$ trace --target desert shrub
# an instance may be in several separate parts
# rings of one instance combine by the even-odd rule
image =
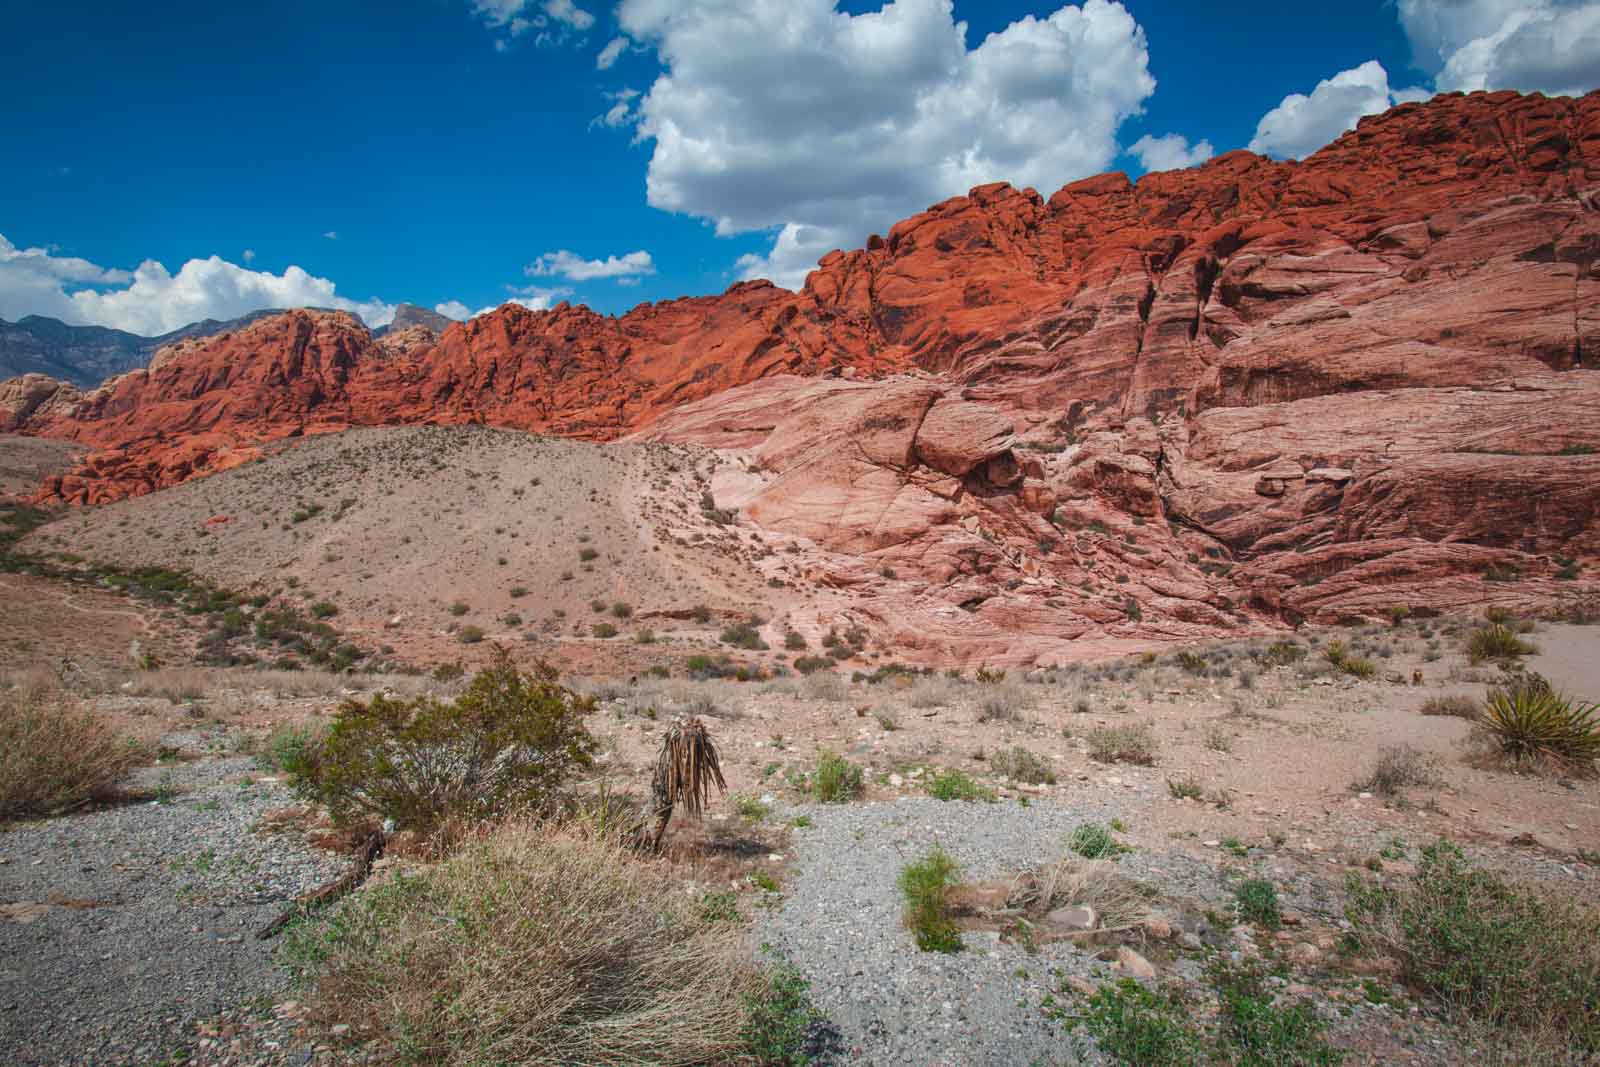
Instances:
[[[313,617],[317,619],[326,619],[339,614],[339,608],[334,604],[325,600],[319,600],[312,604],[309,610]]]
[[[1600,1051],[1600,911],[1474,868],[1459,847],[1443,839],[1424,848],[1416,871],[1406,883],[1352,882],[1349,912],[1355,937],[1366,952],[1398,961],[1401,978],[1413,988],[1441,1002],[1450,1012],[1498,1027],[1554,1031],[1574,1048],[1592,1055]]]
[[[1018,720],[1023,709],[1029,706],[1031,698],[1025,689],[1015,684],[1002,684],[996,682],[983,689],[978,703],[980,722],[999,721],[1004,723]]]
[[[801,634],[793,630],[786,632],[784,642],[785,648],[791,651],[796,651],[805,650],[808,646],[806,638]]]
[[[852,763],[835,753],[824,751],[819,757],[817,768],[812,777],[812,792],[818,801],[826,803],[842,803],[858,797],[863,789],[863,772],[861,767]]]
[[[463,644],[474,644],[482,642],[485,636],[485,632],[481,627],[474,625],[468,625],[461,628],[457,633],[457,640]]]
[[[819,671],[810,673],[804,680],[803,687],[808,698],[814,700],[836,702],[845,700],[849,693],[849,686],[845,679],[831,671]]]
[[[990,760],[991,767],[998,773],[1014,781],[1030,784],[1054,784],[1057,779],[1047,760],[1020,746],[1016,746],[995,753]]]
[[[451,603],[449,610],[450,614],[457,617],[465,615],[470,609],[466,603],[459,601]]]
[[[1200,676],[1205,673],[1207,666],[1207,661],[1204,655],[1188,651],[1180,651],[1176,657],[1176,662],[1184,671],[1192,675]]]
[[[791,965],[781,962],[766,969],[753,990],[744,995],[746,1018],[742,1032],[743,1051],[761,1067],[805,1067],[814,1062],[828,1062],[825,1058],[811,1056],[812,1048],[826,1025],[811,999],[809,983],[799,971]]]
[[[277,726],[270,732],[256,753],[256,761],[265,767],[285,774],[292,782],[314,772],[317,753],[322,742],[325,731],[320,724],[307,724],[297,725],[285,723]]]
[[[578,555],[581,562],[590,562],[597,558],[599,554],[597,550],[591,547],[585,547],[580,549]]]
[[[1155,764],[1156,743],[1150,728],[1142,723],[1116,726],[1100,726],[1090,730],[1087,734],[1091,758],[1101,762],[1123,762],[1147,766]]]
[[[619,631],[613,624],[606,622],[602,622],[592,626],[591,630],[594,637],[601,639],[608,639],[616,637]]]
[[[1195,1067],[1204,1061],[1202,1039],[1187,1021],[1190,1009],[1174,995],[1160,993],[1146,988],[1131,978],[1125,978],[1114,984],[1102,984],[1088,1000],[1086,1012],[1072,1020],[1072,1026],[1081,1025],[1113,1064],[1137,1064],[1141,1067]]]
[[[1088,822],[1079,824],[1074,830],[1068,841],[1068,846],[1071,851],[1087,859],[1113,858],[1129,848],[1116,840],[1111,829],[1103,824]]]
[[[1519,657],[1537,652],[1536,646],[1524,640],[1509,626],[1498,623],[1474,629],[1468,638],[1467,649],[1470,662],[1475,665],[1487,660],[1514,660]]]
[[[1277,891],[1272,882],[1254,877],[1243,882],[1235,889],[1235,907],[1242,919],[1274,930],[1282,923]]]
[[[438,665],[430,674],[436,681],[445,682],[455,681],[465,676],[466,670],[460,659]]]
[[[593,701],[559,684],[556,669],[542,662],[522,671],[501,651],[491,665],[476,674],[461,697],[448,703],[426,695],[402,700],[379,693],[367,701],[346,699],[296,787],[303,796],[325,804],[338,822],[366,816],[393,820],[398,828],[430,827],[448,815],[482,819],[516,805],[542,809],[557,800],[570,774],[590,765],[597,744],[583,726],[583,717],[593,711]]]
[[[736,623],[729,625],[722,630],[720,640],[725,644],[748,650],[763,650],[769,647],[761,638],[758,629],[749,623]]]
[[[1392,797],[1408,787],[1432,784],[1436,779],[1433,762],[1427,754],[1411,745],[1380,747],[1376,760],[1367,776],[1354,782],[1352,788],[1361,792],[1370,792]]]
[[[41,685],[0,689],[0,819],[54,813],[113,796],[118,783],[135,767],[151,758],[148,750],[66,694]]]
[[[1191,799],[1200,800],[1204,795],[1204,788],[1198,780],[1191,777],[1179,779],[1167,779],[1168,794],[1175,799]]]
[[[1578,772],[1592,772],[1595,759],[1600,759],[1600,705],[1579,703],[1551,688],[1543,679],[1533,675],[1490,690],[1477,725],[1497,753],[1517,764],[1549,763]]]
[[[928,777],[926,787],[930,796],[942,801],[981,801],[991,802],[997,799],[994,791],[974,780],[962,771],[954,769],[945,769]]]
[[[624,601],[616,601],[611,606],[611,612],[613,616],[619,619],[629,619],[633,614],[633,607]]]
[[[1433,696],[1424,701],[1419,710],[1421,715],[1455,717],[1474,721],[1480,716],[1481,705],[1469,697],[1461,695]]]
[[[1375,666],[1369,659],[1352,654],[1343,641],[1337,640],[1330,642],[1324,653],[1326,660],[1335,668],[1341,672],[1363,680],[1372,678],[1376,672]]]
[[[957,952],[964,947],[959,931],[952,918],[948,900],[948,892],[958,874],[958,864],[941,848],[937,847],[924,858],[903,868],[899,875],[897,884],[905,904],[905,921],[920,951]]]
[[[1259,656],[1259,661],[1268,666],[1286,666],[1291,665],[1304,657],[1306,653],[1304,648],[1292,641],[1277,641],[1268,646]]]
[[[947,706],[954,698],[956,685],[960,684],[947,678],[932,676],[919,679],[910,689],[908,699],[912,707],[922,709]]]
[[[747,1041],[748,997],[758,993],[752,968],[741,958],[741,926],[707,914],[701,903],[633,853],[618,837],[557,830],[517,819],[471,842],[438,867],[386,880],[336,906],[325,921],[292,929],[285,953],[300,976],[314,982],[325,1014],[380,1033],[398,1063],[464,1066],[491,1063],[693,1063],[734,1061]]]
[[[1343,1062],[1344,1054],[1326,1043],[1322,1035],[1326,1028],[1309,999],[1280,1004],[1276,991],[1268,987],[1267,977],[1256,963],[1235,965],[1220,957],[1208,967],[1208,977],[1220,1004],[1217,1044],[1226,1062],[1243,1067],[1332,1067]]]
[[[793,662],[794,669],[803,675],[809,675],[832,666],[832,660],[825,657],[813,656],[802,656],[796,658]]]

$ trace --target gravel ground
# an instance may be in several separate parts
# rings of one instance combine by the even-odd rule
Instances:
[[[160,800],[13,826],[0,834],[0,1063],[19,1066],[40,1064],[160,1064],[191,1043],[195,1023],[243,1003],[270,1005],[286,985],[272,959],[275,943],[255,940],[254,933],[296,896],[339,875],[349,860],[308,846],[299,832],[265,833],[254,830],[266,812],[292,803],[286,788],[263,775],[248,756],[215,756],[141,771],[132,787],[161,794]],[[187,752],[213,747],[217,738],[181,734],[165,740]]]
[[[896,882],[900,869],[939,844],[957,860],[967,881],[996,877],[1059,858],[1076,824],[1128,816],[1128,804],[1087,797],[1068,803],[964,803],[912,797],[881,803],[807,807],[814,825],[794,832],[796,865],[783,906],[770,918],[761,936],[811,979],[814,1002],[843,1033],[850,1064],[974,1067],[997,1065],[1095,1063],[1094,1055],[1078,1051],[1059,1025],[1042,1017],[1040,1003],[1067,974],[1109,979],[1111,967],[1062,943],[1046,945],[1034,956],[994,935],[966,934],[967,951],[952,955],[918,952],[903,922]]]

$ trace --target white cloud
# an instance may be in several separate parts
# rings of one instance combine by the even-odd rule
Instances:
[[[256,255],[256,254],[253,250],[248,248],[243,250],[242,257],[246,264],[252,263]]]
[[[330,230],[323,233],[322,235],[325,239],[332,240],[338,240],[338,235],[337,231]]]
[[[665,69],[638,106],[638,137],[655,142],[646,184],[650,205],[714,221],[719,235],[778,229],[771,253],[740,260],[740,271],[797,287],[820,252],[858,244],[869,234],[948,196],[993,179],[1048,189],[1105,168],[1117,153],[1116,130],[1154,90],[1143,31],[1119,2],[1096,0],[1065,6],[1045,18],[1026,16],[968,49],[965,23],[955,21],[950,0],[896,0],[875,12],[853,15],[837,10],[835,0],[623,0],[617,18],[628,37],[655,49]]]
[[[439,314],[458,321],[463,321],[472,316],[471,308],[459,301],[451,300],[436,304],[433,310]]]
[[[204,318],[229,319],[263,308],[330,307],[357,313],[371,328],[391,322],[395,307],[379,300],[355,301],[336,295],[334,282],[290,265],[281,275],[248,269],[216,257],[186,261],[175,276],[155,260],[147,260],[133,272],[103,268],[82,259],[55,256],[42,248],[18,249],[0,234],[0,316],[12,320],[31,313],[53,317],[74,324],[104,325],[148,336],[163,333]]]
[[[1147,171],[1162,171],[1188,168],[1203,163],[1215,154],[1213,146],[1208,140],[1202,140],[1191,146],[1185,137],[1174,133],[1157,137],[1145,135],[1128,147],[1128,152],[1138,158],[1143,169]]]
[[[503,31],[508,37],[498,37],[493,44],[497,52],[509,50],[510,44],[507,38],[518,38],[532,32],[536,45],[562,44],[574,36],[581,38],[595,23],[595,15],[569,0],[478,0],[471,0],[470,9],[489,29]]]
[[[596,56],[596,69],[605,70],[610,69],[627,47],[628,43],[627,38],[618,36],[609,41]]]
[[[1292,93],[1262,117],[1248,146],[1253,151],[1282,158],[1304,158],[1354,127],[1361,117],[1383,111],[1403,99],[1426,99],[1428,94],[1420,89],[1390,90],[1386,69],[1378,62],[1371,60],[1318,83],[1310,95]]]
[[[1591,0],[1399,0],[1398,12],[1419,66],[1436,73],[1436,84],[1441,91],[1514,89],[1525,92],[1540,91],[1550,95],[1578,95],[1600,86],[1600,5]]]
[[[619,91],[603,93],[606,98],[614,101],[613,105],[607,112],[591,121],[590,126],[601,125],[614,128],[628,123],[636,117],[631,110],[633,102],[640,96],[639,91],[631,88],[625,88]]]
[[[627,253],[619,257],[614,255],[602,259],[586,260],[577,254],[564,249],[542,255],[523,269],[527,276],[562,276],[576,282],[605,278],[615,278],[639,275],[654,275],[655,269],[650,253],[643,250]]]

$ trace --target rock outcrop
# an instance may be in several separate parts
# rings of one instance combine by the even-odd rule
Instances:
[[[603,440],[632,433],[747,452],[751,470],[728,492],[747,518],[819,555],[824,582],[863,590],[865,611],[902,628],[900,643],[938,653],[1041,661],[1094,634],[1114,640],[1197,635],[1288,618],[1334,619],[1393,606],[1550,601],[1589,590],[1600,498],[1600,220],[1600,93],[1575,100],[1483,92],[1394,107],[1299,164],[1234,151],[1188,171],[1085,179],[1046,196],[1000,184],[980,187],[899,223],[864,249],[827,255],[798,294],[750,281],[715,296],[643,305],[618,318],[563,304],[543,313],[509,305],[438,334],[423,322],[375,338],[351,315],[296,310],[178,347],[76,400],[33,404],[11,424],[95,447],[80,470],[47,483],[40,498],[90,504],[154,489],[248,459],[261,441],[363,425],[479,422]]]

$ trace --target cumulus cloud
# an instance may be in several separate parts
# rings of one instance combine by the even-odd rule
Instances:
[[[356,301],[337,295],[334,283],[291,265],[281,274],[248,269],[216,257],[188,260],[175,275],[157,261],[147,259],[133,272],[103,268],[83,259],[56,256],[41,248],[19,249],[0,234],[0,317],[15,319],[30,313],[59,318],[69,323],[103,325],[149,336],[164,333],[205,318],[230,319],[261,308],[329,307],[357,313],[372,328],[392,321],[395,306],[379,300]]]
[[[602,259],[586,260],[577,254],[564,249],[543,254],[523,269],[527,276],[561,276],[577,282],[599,279],[655,274],[656,270],[650,253],[642,250],[627,253],[619,257],[614,255]]]
[[[1139,160],[1141,167],[1147,171],[1162,171],[1188,168],[1204,162],[1216,154],[1209,140],[1202,140],[1192,145],[1180,134],[1167,134],[1159,137],[1147,135],[1134,142],[1127,150]]]
[[[1600,85],[1600,5],[1591,0],[1399,0],[1398,12],[1418,64],[1436,75],[1436,85],[1442,91],[1515,89],[1523,92],[1540,91],[1550,95],[1579,95]]]
[[[710,220],[720,235],[777,230],[770,253],[740,260],[740,272],[797,287],[818,256],[834,247],[852,246],[904,216],[985,181],[1006,180],[1047,190],[1104,168],[1117,154],[1116,130],[1154,90],[1143,31],[1120,3],[1102,0],[1063,6],[1046,17],[1024,16],[970,48],[949,0],[899,0],[858,16],[838,10],[836,0],[623,0],[617,15],[624,34],[657,52],[664,70],[636,108],[637,137],[654,143],[647,178],[647,201],[656,207]]]
[[[437,313],[451,319],[463,321],[473,316],[469,307],[460,301],[451,300],[436,304],[433,310]]]
[[[1320,82],[1310,94],[1292,93],[1262,117],[1248,146],[1253,151],[1282,158],[1303,158],[1354,127],[1361,117],[1386,110],[1398,102],[1409,99],[1425,99],[1428,94],[1420,89],[1390,90],[1386,69],[1378,61],[1372,60]]]
[[[624,37],[616,37],[609,41],[596,56],[596,68],[602,70],[606,70],[612,67],[620,56],[626,49],[629,41]]]

